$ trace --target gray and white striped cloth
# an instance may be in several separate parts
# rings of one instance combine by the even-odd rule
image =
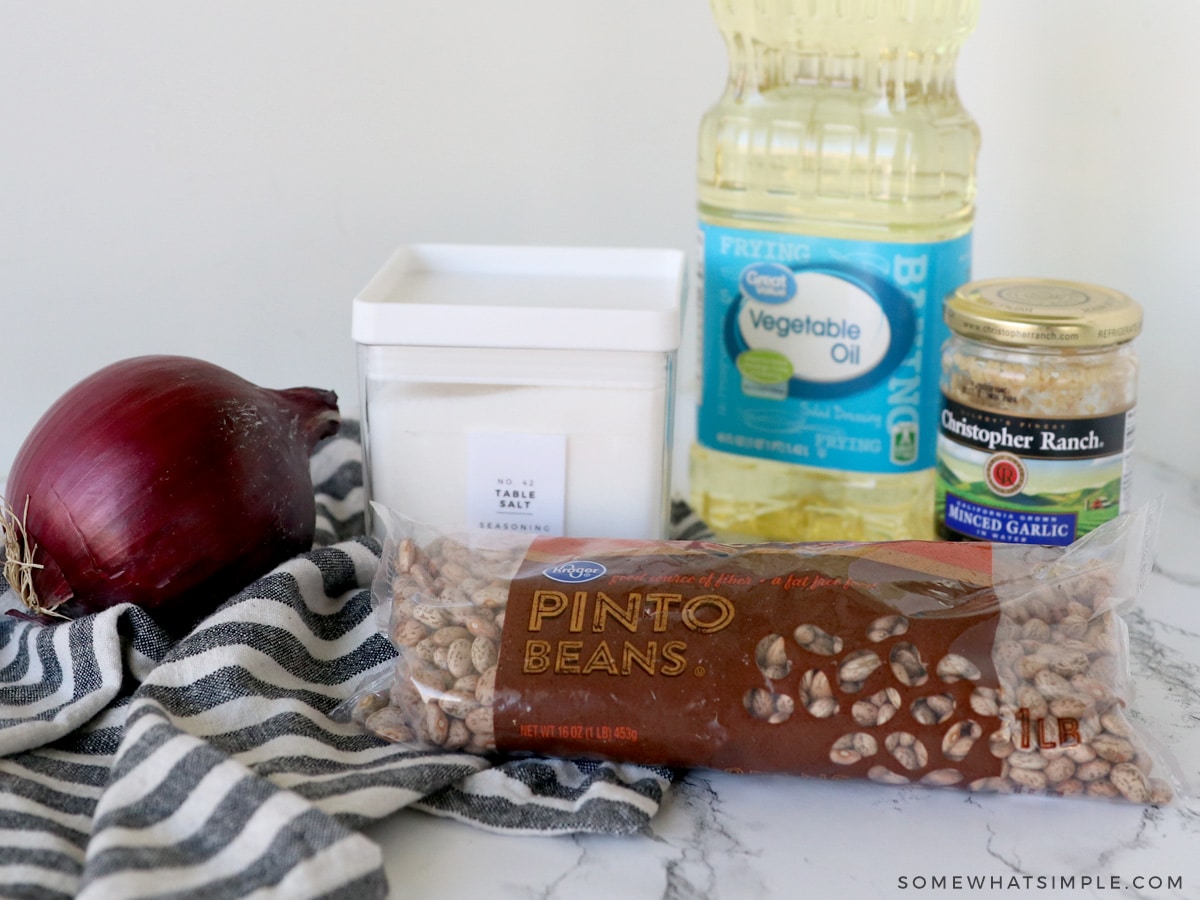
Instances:
[[[363,534],[361,456],[356,423],[348,421],[340,435],[323,442],[311,459],[318,504],[318,538],[313,551],[290,560],[230,599],[185,637],[173,643],[139,608],[125,605],[67,623],[45,626],[0,614],[0,896],[8,898],[296,898],[382,898],[388,891],[380,848],[357,830],[408,806],[496,831],[542,835],[581,831],[630,834],[645,827],[671,785],[668,769],[543,759],[489,760],[463,754],[406,751],[329,717],[368,673],[393,658],[395,650],[374,625],[369,587],[378,564],[379,544]],[[702,536],[703,524],[677,504],[675,533]],[[0,608],[16,605],[11,592],[0,596]]]

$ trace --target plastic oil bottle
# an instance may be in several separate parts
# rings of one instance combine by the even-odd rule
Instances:
[[[726,42],[730,64],[726,90],[702,120],[698,166],[699,236],[697,279],[701,350],[697,440],[688,465],[692,506],[725,540],[880,540],[933,538],[933,490],[940,345],[947,335],[940,307],[944,296],[969,279],[979,130],[960,102],[955,85],[956,55],[978,20],[979,0],[712,0],[712,11]]]

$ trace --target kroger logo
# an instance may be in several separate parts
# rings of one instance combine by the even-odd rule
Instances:
[[[603,576],[606,572],[606,567],[596,562],[584,560],[576,560],[574,561],[561,563],[544,570],[544,574],[549,578],[560,583],[575,584],[587,582]]]
[[[740,289],[744,296],[756,301],[772,304],[783,303],[792,299],[796,292],[796,282],[791,270],[777,263],[761,262],[746,267],[742,272],[740,279]]]

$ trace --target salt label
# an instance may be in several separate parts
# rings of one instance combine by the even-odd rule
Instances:
[[[563,434],[531,434],[471,432],[468,436],[467,522],[474,528],[559,536],[564,535],[567,439]]]

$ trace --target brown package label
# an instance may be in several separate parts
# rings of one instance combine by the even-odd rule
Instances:
[[[378,585],[391,607],[389,634],[399,653],[390,687],[358,696],[351,714],[370,731],[389,740],[476,753],[504,751],[664,765],[962,787],[972,790],[1112,797],[1143,803],[1167,803],[1173,794],[1126,715],[1125,637],[1111,598],[1117,567],[1100,552],[929,542],[758,545],[548,538],[520,541],[463,542],[441,535],[421,544],[409,535],[388,543]]]
[[[915,543],[814,547],[808,556],[791,547],[734,548],[710,544],[656,544],[568,539],[536,540],[510,588],[496,684],[495,721],[497,746],[564,756],[600,755],[632,762],[836,777],[899,776],[912,781],[951,766],[954,780],[999,776],[1002,764],[978,737],[996,732],[1000,721],[973,711],[970,697],[977,687],[1000,688],[991,660],[999,614],[990,591],[990,547]]]

